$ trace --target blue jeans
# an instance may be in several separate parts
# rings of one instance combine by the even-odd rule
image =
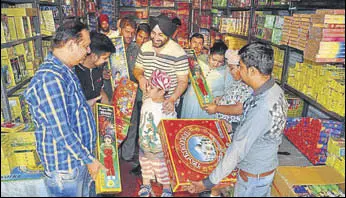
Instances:
[[[81,166],[72,170],[72,172],[62,171],[45,172],[45,176],[44,180],[47,187],[47,190],[50,197],[87,197],[97,195],[93,193],[90,194],[90,189],[92,185],[92,180],[90,175],[86,166]],[[91,191],[95,192],[95,188]]]
[[[239,174],[238,175],[237,182],[235,186],[234,195],[234,197],[270,197],[271,192],[271,188],[272,182],[275,174],[275,170],[273,173],[265,177],[260,178],[256,178],[248,177],[248,181],[246,182],[241,178]]]

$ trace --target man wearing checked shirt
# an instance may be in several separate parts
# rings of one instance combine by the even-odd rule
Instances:
[[[50,196],[88,196],[88,185],[91,180],[90,176],[95,180],[98,171],[105,168],[95,157],[93,153],[96,143],[96,128],[94,119],[90,105],[92,105],[96,100],[90,101],[90,104],[86,101],[81,88],[79,80],[71,68],[85,58],[90,51],[90,38],[89,33],[85,25],[77,21],[69,20],[57,29],[56,34],[53,40],[52,51],[49,53],[31,81],[24,95],[29,105],[30,109],[36,128],[35,134],[37,145],[37,151],[45,170],[45,183]]]

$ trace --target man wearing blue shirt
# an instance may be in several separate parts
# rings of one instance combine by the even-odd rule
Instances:
[[[277,152],[282,140],[282,136],[286,121],[288,106],[283,91],[275,82],[271,75],[274,63],[273,56],[273,48],[269,45],[256,42],[245,46],[238,52],[241,58],[240,63],[240,71],[242,80],[254,90],[253,94],[247,99],[244,105],[243,116],[239,126],[235,132],[232,141],[223,158],[219,163],[215,170],[204,180],[192,183],[188,190],[192,193],[200,192],[211,189],[232,172],[236,168],[240,169],[234,195],[236,197],[250,197],[257,196],[261,197],[270,196],[271,186],[274,176],[276,167],[278,166],[278,159]]]
[[[69,20],[57,29],[56,34],[53,40],[52,50],[45,59],[31,81],[24,95],[28,103],[36,129],[35,133],[37,144],[37,151],[45,170],[45,182],[50,196],[88,196],[88,184],[90,180],[90,175],[94,180],[97,174],[100,169],[105,169],[103,165],[96,159],[93,153],[96,145],[96,126],[91,108],[87,102],[80,85],[80,83],[72,68],[83,60],[90,51],[90,38],[89,33],[85,25],[75,20]]]

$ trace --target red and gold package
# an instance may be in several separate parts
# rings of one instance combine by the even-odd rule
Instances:
[[[187,186],[189,186],[191,181],[199,181],[204,179],[215,169],[219,162],[223,157],[231,141],[224,122],[219,120],[211,119],[212,120],[172,119],[166,119],[160,121],[159,128],[162,146],[171,182],[173,192],[185,191]],[[236,182],[237,173],[234,170],[230,175],[221,181],[215,188],[220,188],[232,185]]]
[[[127,135],[134,106],[134,103],[136,99],[136,95],[138,87],[138,85],[132,81],[124,77],[119,80],[120,81],[118,85],[115,89],[113,96],[113,104],[115,109],[116,125],[117,145],[119,146],[126,137]]]

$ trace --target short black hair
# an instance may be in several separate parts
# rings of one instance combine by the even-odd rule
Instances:
[[[199,38],[203,40],[203,44],[204,42],[204,36],[202,34],[198,33],[194,33],[190,38],[190,42],[192,39],[193,38]]]
[[[126,26],[130,26],[134,29],[136,29],[136,27],[137,25],[135,20],[134,17],[128,15],[124,17],[121,20],[120,24],[120,28],[125,28]]]
[[[226,44],[221,40],[216,40],[213,46],[210,50],[210,54],[214,54],[225,55],[226,52],[228,48]]]
[[[176,25],[177,27],[182,25],[181,20],[177,17],[176,17],[172,19],[172,23]]]
[[[262,74],[267,75],[271,75],[273,70],[274,62],[274,57],[273,59],[274,53],[271,45],[260,42],[255,42],[246,45],[242,48],[239,50],[239,54],[243,63],[248,67],[246,68],[254,67],[262,73]]]
[[[80,39],[82,30],[88,30],[87,26],[81,22],[77,19],[66,19],[63,24],[57,28],[56,32],[53,38],[52,47],[53,49],[62,47],[64,44],[70,40],[76,40]]]
[[[146,33],[150,34],[151,31],[150,26],[150,25],[146,23],[143,23],[139,24],[139,25],[137,29],[137,32],[136,32],[138,35],[139,31],[144,31]]]
[[[91,41],[90,47],[91,53],[93,53],[99,56],[100,56],[105,53],[109,52],[111,53],[115,53],[116,50],[110,38],[109,38],[105,35],[94,31],[90,33],[90,37]]]

